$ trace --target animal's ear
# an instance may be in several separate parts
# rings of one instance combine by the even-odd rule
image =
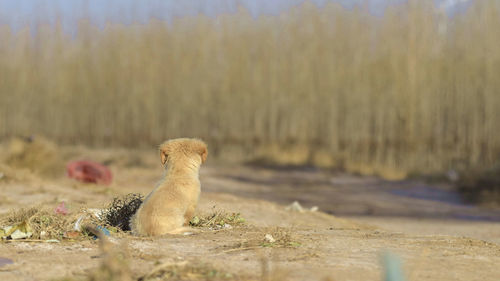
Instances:
[[[204,144],[199,147],[198,152],[200,154],[202,162],[203,164],[206,160],[208,155],[208,150],[206,144]]]
[[[162,144],[159,149],[160,152],[161,162],[163,166],[166,162],[168,158],[168,153],[167,146],[164,144]]]
[[[163,166],[166,162],[168,157],[168,155],[165,151],[161,150],[160,149],[161,162]]]

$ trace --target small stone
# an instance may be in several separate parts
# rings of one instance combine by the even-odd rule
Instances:
[[[229,224],[224,224],[223,227],[225,229],[232,229],[232,226]]]
[[[313,212],[315,212],[319,210],[318,206],[314,206],[312,207],[311,207],[310,211]]]
[[[292,204],[288,205],[285,209],[291,211],[305,212],[303,208],[298,201],[294,201]]]
[[[265,237],[264,237],[267,242],[272,243],[276,242],[276,241],[271,234],[265,234]]]

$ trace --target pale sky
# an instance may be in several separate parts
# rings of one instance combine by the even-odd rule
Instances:
[[[304,2],[304,0],[181,0],[56,0],[0,0],[0,24],[8,24],[15,30],[22,26],[28,25],[33,26],[39,22],[53,23],[56,19],[60,19],[65,30],[70,30],[76,26],[77,21],[83,17],[89,17],[93,23],[101,26],[107,22],[129,23],[134,22],[145,22],[152,17],[167,20],[177,17],[202,13],[212,16],[223,13],[233,13],[239,5],[246,7],[255,17],[261,14],[277,14],[293,6]],[[381,14],[387,5],[404,2],[407,0],[368,0],[372,13]],[[435,0],[437,5],[449,9],[453,9],[471,0]],[[337,2],[349,8],[366,0],[309,0],[320,6],[329,1]]]

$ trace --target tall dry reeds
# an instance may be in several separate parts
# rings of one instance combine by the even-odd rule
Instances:
[[[491,164],[498,158],[500,150],[500,34],[500,3],[494,0],[476,0],[468,10],[449,18],[435,11],[432,0],[413,0],[406,4],[390,7],[383,16],[372,16],[364,7],[347,10],[334,3],[318,8],[308,2],[276,16],[261,16],[256,19],[242,8],[238,13],[210,18],[202,15],[174,20],[171,24],[156,20],[143,24],[109,24],[101,30],[88,22],[81,22],[75,36],[65,34],[59,24],[54,27],[40,25],[35,33],[26,28],[14,34],[7,26],[0,27],[0,138],[18,135],[42,134],[64,143],[137,146],[158,144],[165,138],[180,136],[197,136],[207,139],[215,153],[223,153],[224,145],[236,145],[253,157],[261,147],[301,147],[304,155],[297,162],[314,162],[319,158],[324,165],[387,167],[399,170],[424,172]]]

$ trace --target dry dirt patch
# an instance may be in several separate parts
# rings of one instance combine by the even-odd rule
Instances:
[[[285,185],[286,174],[269,170],[250,175],[244,174],[255,172],[246,168],[236,168],[229,178],[220,173],[223,169],[207,166],[202,175],[203,190],[198,214],[206,223],[192,235],[168,235],[156,238],[137,238],[127,234],[111,236],[109,252],[100,249],[99,240],[88,239],[77,241],[61,239],[59,243],[7,241],[0,242],[0,256],[11,259],[15,262],[0,267],[0,280],[50,280],[67,277],[72,280],[87,280],[106,268],[108,253],[114,253],[120,258],[117,268],[127,268],[126,275],[134,280],[149,278],[157,279],[186,278],[193,280],[302,280],[322,280],[328,276],[332,280],[382,280],[381,255],[388,249],[402,258],[403,269],[409,280],[500,280],[500,271],[495,265],[500,264],[500,250],[498,245],[471,238],[432,234],[426,235],[406,226],[398,230],[383,229],[366,223],[338,217],[319,212],[295,212],[286,210],[285,206],[244,196],[283,187],[281,194],[288,198],[294,189]],[[62,178],[46,179],[34,175],[28,179],[20,177],[0,181],[0,190],[6,199],[0,206],[1,213],[22,207],[41,206],[51,211],[63,200],[71,212],[77,213],[81,206],[88,208],[100,208],[112,202],[113,197],[133,192],[147,194],[161,175],[161,168],[110,166],[117,176],[111,187],[80,184]],[[297,180],[300,190],[311,184],[310,193],[326,190],[329,179],[306,173],[295,173],[290,177]],[[363,189],[364,193],[360,198],[365,201],[380,199],[380,195],[369,197],[370,189]],[[234,177],[234,173],[240,173],[246,178],[252,177],[252,181],[242,181]],[[337,192],[332,204],[340,201],[345,191]],[[315,194],[304,194],[312,204]],[[391,197],[381,203],[388,204],[398,197]],[[391,205],[392,209],[412,202],[405,200],[405,204]],[[356,192],[350,192],[348,198],[355,198]],[[357,186],[362,185],[363,179],[357,179]],[[214,210],[219,211],[219,216],[213,216]],[[265,237],[269,233],[274,243]],[[242,217],[245,223],[236,223]],[[440,204],[432,204],[433,208],[438,208]],[[260,177],[262,183],[253,180]],[[281,179],[273,184],[275,178]]]

